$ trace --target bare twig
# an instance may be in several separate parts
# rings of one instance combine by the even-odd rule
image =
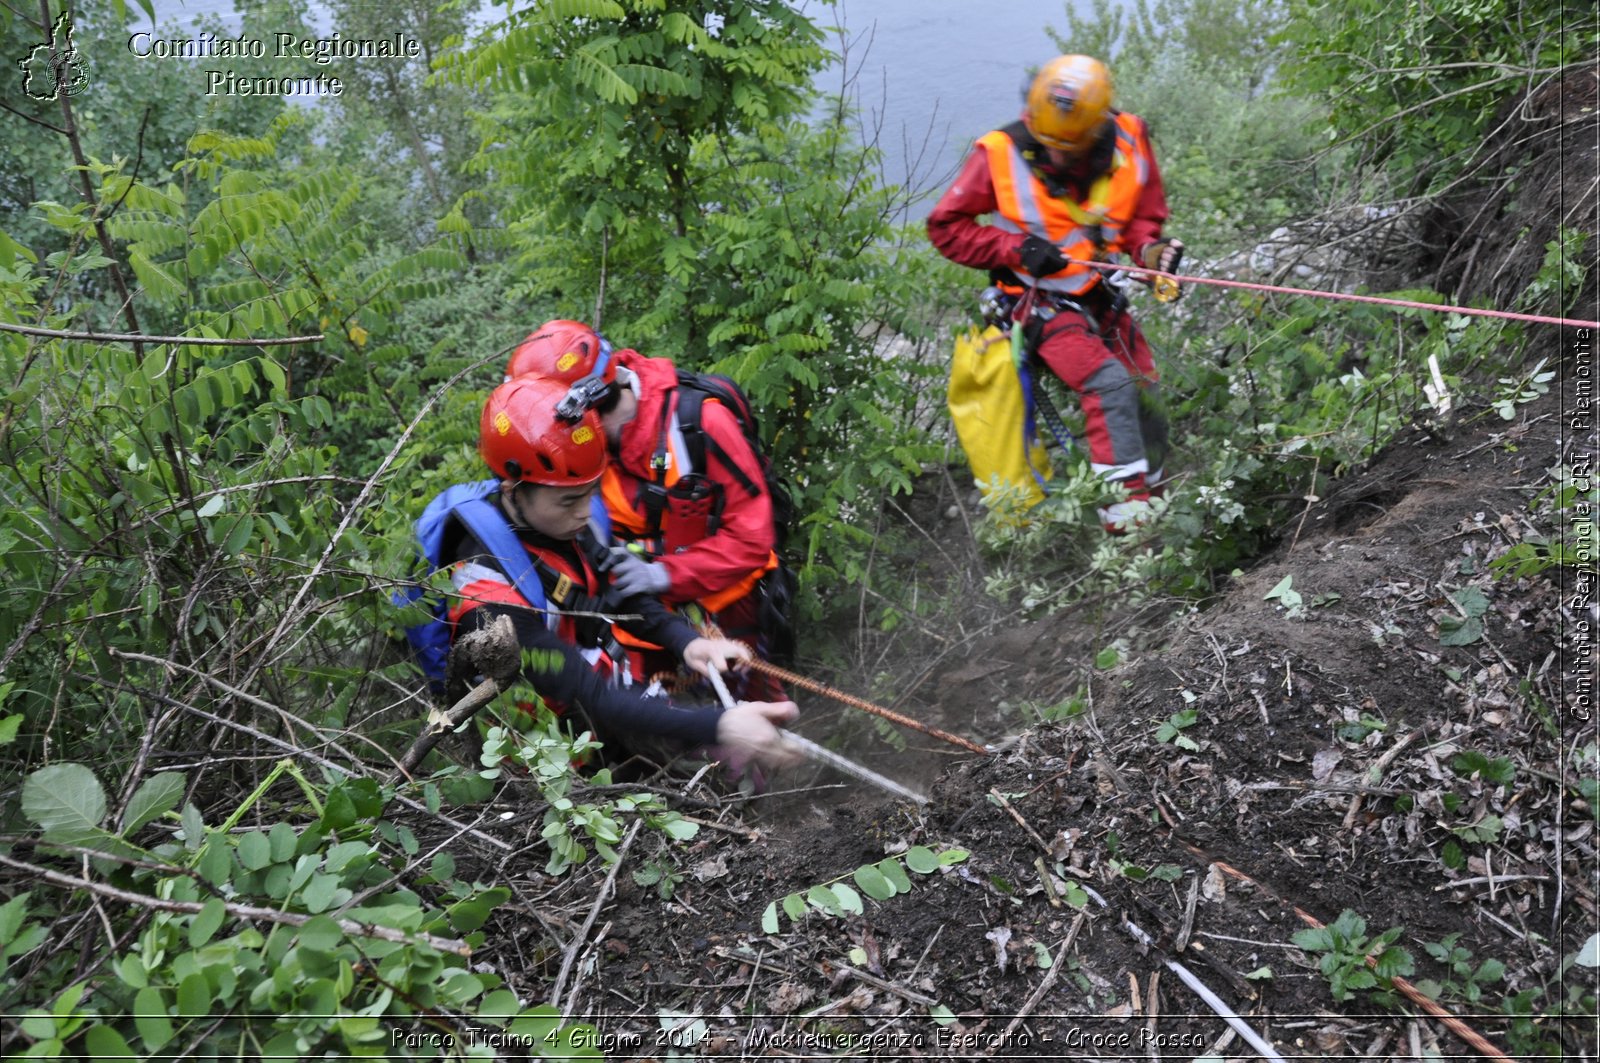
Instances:
[[[97,342],[169,344],[224,347],[241,346],[278,346],[317,342],[325,338],[324,333],[289,337],[229,338],[214,338],[194,336],[149,335],[133,333],[113,333],[81,332],[51,329],[0,322],[0,331],[40,337]]]
[[[1066,935],[1054,950],[1054,961],[1045,976],[1000,1035],[997,1045],[989,1051],[988,1055],[993,1055],[1000,1047],[1011,1043],[1011,1035],[1033,1011],[1053,985],[1065,963],[1065,954],[1071,947],[1087,918],[1087,912],[1079,911]]]
[[[1501,875],[1486,875],[1445,882],[1433,888],[1435,892],[1478,884],[1488,884],[1492,886],[1499,883],[1515,881],[1551,881],[1553,876],[1533,874],[1505,874]]]
[[[1052,855],[1049,845],[1044,840],[996,788],[991,788],[989,794],[1029,836],[1047,857]]]
[[[561,1007],[561,998],[568,977],[579,953],[587,943],[588,934],[608,899],[626,855],[643,825],[644,820],[636,820],[617,850],[617,858],[613,863],[589,911],[584,923],[566,950],[563,961],[549,998],[552,1007]],[[565,1023],[570,1013],[571,1000],[563,1012],[561,1021]]]
[[[869,973],[847,965],[835,965],[836,970],[862,982],[898,996],[910,1002],[929,1007],[936,1006],[940,1001],[922,994],[918,993]]]
[[[1310,481],[1304,497],[1306,503],[1287,551],[1292,552],[1297,544],[1307,518],[1312,507],[1320,500],[1316,493],[1316,478],[1320,470],[1321,454],[1316,457],[1313,469],[1310,475]]]
[[[78,878],[11,858],[0,853],[0,864],[62,888],[84,890],[95,896],[133,905],[139,908],[194,914],[206,907],[200,902],[170,900],[124,890],[86,879]],[[367,937],[406,944],[424,944],[441,951],[463,956],[471,955],[471,947],[466,942],[423,934],[412,934],[386,927],[359,923],[352,920],[336,919],[341,932],[354,937]],[[302,926],[316,916],[246,905],[225,904],[226,913],[236,918],[269,922],[292,926]]]

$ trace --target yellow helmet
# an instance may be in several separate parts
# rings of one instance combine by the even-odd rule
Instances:
[[[1027,93],[1025,124],[1031,134],[1047,147],[1075,152],[1091,141],[1100,129],[1110,109],[1112,90],[1110,74],[1105,65],[1097,59],[1082,55],[1062,55],[1045,64],[1034,78]]]

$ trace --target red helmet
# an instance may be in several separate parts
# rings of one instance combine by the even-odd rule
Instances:
[[[521,376],[496,388],[485,403],[480,424],[480,453],[495,475],[511,480],[549,486],[584,486],[600,478],[606,465],[606,446],[599,415],[588,409],[576,421],[558,418],[554,408],[567,395],[568,387],[562,381]]]
[[[589,327],[577,321],[557,319],[546,322],[527,337],[514,351],[509,361],[504,379],[508,381],[529,374],[556,379],[568,384],[592,374],[598,374],[605,383],[613,382],[616,368],[612,363],[610,344]]]

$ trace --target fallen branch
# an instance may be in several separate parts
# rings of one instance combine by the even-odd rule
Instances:
[[[414,770],[443,737],[464,723],[498,696],[502,689],[497,679],[489,678],[477,685],[445,714],[430,713],[429,724],[398,762],[398,771],[392,781],[397,781],[402,774],[409,781]]]
[[[582,926],[565,952],[561,967],[549,998],[551,1007],[559,1007],[566,982],[579,953],[587,943],[588,933],[596,921],[600,912],[608,900],[625,857],[643,825],[643,819],[635,821],[617,850],[617,857],[613,862]],[[568,1000],[568,1009],[563,1011],[561,1019],[563,1024],[567,1021],[572,1001]]]
[[[191,914],[198,913],[206,906],[202,903],[164,899],[125,890],[43,868],[0,854],[0,864],[61,887],[86,891],[93,895],[148,909]],[[472,947],[463,941],[424,934],[411,934],[390,928],[343,919],[334,919],[340,930],[348,936],[373,938],[405,944],[424,944],[440,951],[470,957]],[[283,911],[277,909],[225,903],[224,908],[229,915],[240,919],[257,920],[298,927],[317,916]]]
[[[413,771],[444,736],[466,723],[485,705],[489,704],[514,680],[520,665],[519,645],[512,620],[502,613],[487,627],[474,630],[461,637],[452,653],[451,672],[459,674],[487,676],[446,712],[430,711],[426,726],[397,764],[398,771],[392,781],[397,781],[402,775],[409,780]]]
[[[1270,1043],[1258,1034],[1246,1023],[1220,998],[1184,965],[1163,955],[1158,955],[1163,964],[1171,970],[1219,1016],[1265,1058],[1280,1063],[1286,1062]],[[1122,920],[1123,929],[1138,942],[1148,948],[1154,948],[1154,942],[1143,930],[1124,916]]]
[[[0,331],[50,338],[88,341],[193,345],[198,346],[274,346],[318,342],[324,340],[324,334],[274,338],[218,338],[62,331],[0,322]]]
[[[939,1001],[851,966],[840,964],[834,969],[857,980],[900,997],[912,1003],[930,1007],[938,1006]],[[826,970],[820,967],[818,972],[826,974]]]
[[[989,794],[1028,835],[1043,852],[1047,856],[1054,857],[1049,845],[1020,814],[997,788],[990,788]]]
[[[1087,918],[1087,913],[1079,911],[1065,938],[1058,945],[1054,954],[1054,961],[1046,975],[1001,1034],[995,1047],[991,1048],[987,1055],[993,1056],[1001,1046],[1010,1044],[1012,1034],[1034,1010],[1055,982],[1065,962],[1065,954],[1071,947]]]

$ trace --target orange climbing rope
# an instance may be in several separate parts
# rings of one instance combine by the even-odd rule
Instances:
[[[1494,318],[1575,327],[1600,328],[1600,321],[1586,320],[1444,304],[1437,304],[1375,296],[1369,296],[1178,274],[1120,264],[1068,258],[1069,264],[1099,269],[1108,272],[1125,272],[1134,277],[1166,278],[1176,282],[1363,303]]]
[[[771,675],[784,682],[838,701],[976,753],[989,756],[989,751],[965,738],[946,732],[803,676],[759,659],[753,659],[748,662],[750,669]]]

